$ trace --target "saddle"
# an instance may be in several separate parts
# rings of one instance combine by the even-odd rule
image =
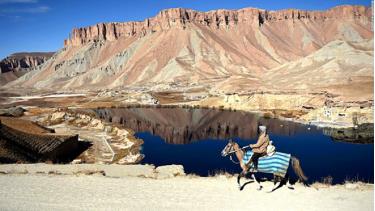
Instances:
[[[267,147],[266,152],[266,156],[273,156],[276,152],[276,147],[274,146],[272,141],[270,141],[268,146]]]

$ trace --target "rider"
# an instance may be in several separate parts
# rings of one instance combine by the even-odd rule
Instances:
[[[263,156],[266,155],[267,151],[267,146],[269,145],[270,141],[269,137],[267,133],[266,126],[260,125],[259,128],[260,134],[258,140],[256,144],[250,144],[249,146],[252,148],[253,154],[247,163],[246,166],[249,168],[252,162],[254,163],[254,170],[257,171],[258,167],[258,159]]]

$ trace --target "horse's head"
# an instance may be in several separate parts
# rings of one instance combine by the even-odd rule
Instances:
[[[236,143],[234,142],[230,139],[229,139],[228,143],[221,152],[221,154],[224,158],[226,156],[232,152],[233,152],[234,148],[234,147]]]

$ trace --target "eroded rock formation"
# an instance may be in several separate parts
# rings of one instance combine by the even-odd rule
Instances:
[[[158,31],[167,30],[171,28],[180,28],[184,29],[190,25],[197,24],[209,27],[212,29],[226,29],[235,27],[239,25],[257,25],[261,26],[266,23],[303,21],[307,22],[311,21],[324,23],[331,20],[352,21],[359,21],[365,24],[369,23],[371,15],[371,8],[360,6],[339,6],[326,11],[310,11],[291,9],[276,11],[270,11],[253,8],[248,8],[237,10],[220,10],[205,12],[201,12],[188,9],[178,8],[164,10],[160,12],[155,17],[149,18],[143,21],[135,22],[124,22],[101,23],[92,26],[73,29],[70,38],[64,41],[64,46],[80,46],[92,41],[103,40],[107,40],[111,41],[116,40],[121,37],[139,36],[143,36],[148,33],[153,33]]]
[[[0,61],[0,69],[1,73],[5,73],[11,71],[19,71],[23,69],[32,68],[36,67],[36,66],[40,65],[50,58],[51,58],[54,53],[55,52],[26,52],[24,53],[18,53],[12,54],[9,56]]]
[[[11,84],[24,87],[70,89],[81,87],[87,89],[130,87],[141,87],[154,90],[164,90],[197,85],[220,91],[229,89],[233,92],[242,91],[280,89],[274,86],[278,82],[269,80],[263,75],[275,73],[288,63],[311,55],[315,58],[314,52],[320,49],[327,50],[339,47],[341,42],[348,46],[346,55],[359,54],[365,59],[358,60],[362,69],[352,69],[346,74],[339,74],[347,77],[356,76],[373,80],[373,74],[370,70],[373,64],[372,60],[366,57],[373,57],[372,46],[373,32],[371,26],[371,9],[363,6],[340,6],[324,11],[310,11],[292,10],[270,11],[252,8],[236,10],[221,10],[202,12],[185,9],[173,9],[163,10],[155,16],[140,22],[101,23],[91,26],[74,29],[70,36],[65,42],[65,47],[59,51],[49,60],[38,68]],[[318,59],[319,63],[329,74],[352,68],[340,65],[333,67],[328,60]],[[323,89],[329,85],[344,84],[340,81],[331,80],[322,87],[319,83],[309,83],[302,89]],[[303,78],[304,73],[316,69],[315,59],[311,59],[312,64],[295,74]],[[340,58],[336,63],[351,63],[351,59],[356,57]],[[318,82],[322,80],[313,78],[311,82]],[[286,78],[287,81],[295,80]]]
[[[0,61],[0,86],[5,84],[16,79],[24,74],[29,71],[34,69],[38,66],[42,64],[47,60],[53,56],[54,52],[26,52],[24,53],[18,53],[12,54],[9,56]]]

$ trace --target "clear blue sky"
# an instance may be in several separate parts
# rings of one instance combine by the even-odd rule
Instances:
[[[24,51],[55,51],[63,46],[63,40],[68,37],[72,28],[91,25],[101,22],[142,20],[155,15],[162,9],[179,7],[205,11],[216,9],[237,9],[247,7],[253,7],[271,10],[275,10],[289,8],[312,10],[323,10],[337,5],[350,4],[371,6],[371,0],[308,0],[304,1],[294,0],[99,0],[6,0],[0,0],[0,59],[1,59],[12,53]]]

